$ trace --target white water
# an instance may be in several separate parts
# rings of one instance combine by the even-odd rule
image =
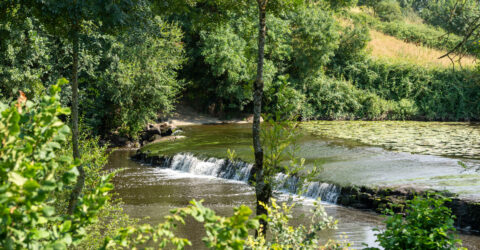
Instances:
[[[191,154],[185,153],[179,153],[170,158],[165,161],[162,167],[196,175],[211,176],[231,180],[241,181],[246,183],[249,179],[251,170],[254,165],[243,162],[233,162],[228,160],[215,158],[201,159]],[[336,203],[341,191],[341,188],[333,184],[318,182],[306,182],[303,190],[298,190],[299,179],[295,177],[289,177],[284,174],[279,174],[275,178],[276,182],[275,184],[277,191],[295,194],[301,193],[301,195],[307,198],[316,199],[320,198],[323,201],[331,203]]]

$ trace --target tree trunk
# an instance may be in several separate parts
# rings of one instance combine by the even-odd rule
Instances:
[[[255,187],[257,203],[256,210],[257,215],[267,214],[267,211],[259,204],[262,202],[268,204],[271,194],[270,184],[265,182],[263,170],[263,151],[260,136],[260,123],[262,103],[263,89],[264,84],[263,79],[264,51],[266,32],[266,8],[268,0],[257,0],[259,9],[258,44],[258,52],[257,73],[256,80],[254,84],[254,116],[252,128],[254,153],[255,155],[255,163],[252,174],[255,179]],[[267,228],[267,224],[265,220],[261,220],[260,222],[263,227],[263,232],[265,235]],[[258,236],[258,231],[256,235]]]
[[[79,145],[78,138],[79,135],[78,126],[78,68],[79,46],[78,25],[75,25],[74,29],[73,46],[72,87],[72,134],[73,156],[76,159],[80,159]],[[81,193],[84,185],[85,177],[85,172],[81,164],[78,168],[79,174],[77,178],[77,182],[71,194],[71,195],[68,207],[68,213],[72,214],[76,206],[76,204]]]

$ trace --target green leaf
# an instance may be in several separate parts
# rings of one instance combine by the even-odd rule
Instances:
[[[40,186],[37,181],[33,180],[28,180],[23,184],[25,185],[23,185],[26,190],[30,192],[31,192],[40,187]]]
[[[43,213],[47,216],[53,216],[55,213],[55,208],[50,206],[47,206],[43,207]]]
[[[8,173],[9,178],[9,182],[10,181],[18,186],[23,186],[27,180],[26,178],[25,178],[21,175],[13,171]]]

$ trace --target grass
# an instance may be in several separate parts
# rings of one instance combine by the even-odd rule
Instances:
[[[453,66],[457,68],[460,66],[470,68],[475,66],[476,60],[474,57],[468,56],[461,58],[454,58],[454,65],[451,60],[447,58],[437,59],[447,52],[421,46],[412,43],[408,43],[394,37],[386,35],[380,32],[371,29],[370,34],[372,38],[368,45],[372,58],[391,61],[402,63],[409,63],[429,68],[447,68]]]

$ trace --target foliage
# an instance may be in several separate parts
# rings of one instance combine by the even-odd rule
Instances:
[[[283,184],[276,179],[277,175],[281,173],[287,178],[293,176],[299,178],[296,189],[302,191],[304,187],[305,182],[312,179],[317,176],[321,168],[316,165],[306,170],[305,159],[301,158],[298,158],[299,147],[297,143],[297,139],[300,138],[298,123],[287,120],[283,120],[279,115],[274,118],[267,118],[267,124],[262,127],[261,134],[264,156],[263,174],[265,183],[269,185],[274,189],[279,185]]]
[[[247,243],[247,247],[254,249],[346,249],[349,244],[340,244],[330,240],[326,245],[322,246],[318,240],[318,232],[328,229],[336,228],[337,221],[335,221],[330,217],[328,217],[323,206],[319,203],[315,202],[314,207],[310,212],[312,213],[311,219],[309,227],[302,225],[293,227],[290,223],[292,216],[292,210],[295,206],[295,204],[288,206],[284,203],[281,205],[277,204],[275,199],[271,199],[271,205],[266,204],[262,204],[269,214],[267,219],[269,236],[267,240],[264,235],[254,238],[250,236]]]
[[[152,14],[148,7],[144,6],[137,24],[129,26],[120,32],[106,32],[103,28],[88,22],[83,22],[80,36],[79,65],[79,83],[80,115],[96,135],[104,135],[117,130],[125,135],[133,137],[148,120],[155,119],[158,112],[167,113],[171,111],[181,89],[182,82],[177,80],[177,72],[184,61],[182,33],[178,26]],[[47,25],[40,22],[42,18],[37,16],[29,5],[15,5],[11,19],[0,19],[0,31],[2,38],[0,42],[0,98],[7,99],[12,98],[20,90],[24,91],[29,99],[39,98],[60,76],[70,76],[72,72],[71,54],[73,48],[68,39],[52,31]],[[61,100],[63,105],[70,105],[72,101],[71,97],[72,89],[70,85],[62,89]]]
[[[81,162],[74,162],[71,156],[59,154],[62,145],[67,139],[71,130],[56,116],[69,114],[69,109],[62,108],[59,102],[60,85],[66,84],[66,80],[61,80],[50,88],[50,96],[46,95],[36,104],[28,100],[22,93],[17,102],[9,107],[2,103],[0,104],[2,113],[0,125],[0,140],[2,144],[0,148],[0,167],[1,186],[0,191],[2,224],[0,234],[1,245],[10,248],[65,248],[70,245],[77,244],[85,234],[85,228],[96,220],[98,212],[108,198],[107,192],[113,188],[109,181],[112,175],[103,176],[98,183],[91,191],[80,198],[77,206],[72,215],[65,215],[58,212],[55,208],[56,197],[51,194],[61,192],[73,184],[78,173],[76,168]],[[63,171],[61,178],[55,176]]]
[[[390,63],[385,61],[381,61],[367,60],[369,61],[353,63],[342,69],[337,74],[342,75],[348,80],[354,83],[358,88],[367,90],[378,95],[379,97],[397,102],[404,100],[401,105],[410,113],[405,113],[396,108],[392,109],[404,114],[399,119],[405,119],[411,117],[418,117],[429,120],[477,120],[480,118],[479,107],[475,101],[479,94],[479,87],[476,83],[477,75],[473,72],[469,70],[457,71],[453,71],[446,69],[427,69],[412,65]]]
[[[382,21],[364,12],[356,13],[351,12],[345,15],[356,21],[366,24],[370,27],[384,33],[398,38],[407,42],[432,48],[447,50],[452,48],[462,40],[461,36],[455,34],[445,35],[446,31],[440,27],[429,24],[417,23],[413,23],[403,20],[396,20],[392,21],[388,20]],[[475,55],[478,49],[477,45],[473,43],[467,43],[465,46],[465,51],[469,54]]]
[[[0,20],[0,34],[1,38],[0,43],[0,98],[11,98],[17,95],[19,90],[23,90],[30,99],[41,95],[45,88],[41,80],[45,73],[49,70],[48,55],[48,47],[50,42],[45,36],[38,32],[38,23],[36,19],[29,17],[19,20],[23,15],[20,11],[18,19],[14,18],[7,20]]]
[[[188,18],[181,21],[182,28],[186,31],[186,50],[190,59],[185,66],[182,74],[190,83],[187,88],[187,94],[188,99],[200,102],[204,109],[219,114],[242,111],[252,103],[252,85],[256,71],[256,64],[257,36],[256,23],[251,21],[257,19],[257,9],[254,4],[242,10],[229,12],[225,21],[213,27],[209,26],[201,27],[198,31]],[[265,95],[265,100],[268,104],[269,112],[274,113],[283,107],[282,98],[290,97],[294,100],[287,113],[293,113],[301,105],[302,97],[295,85],[296,80],[314,72],[320,72],[333,55],[333,50],[338,47],[338,26],[333,18],[333,12],[318,5],[311,5],[269,13],[267,20],[267,42],[265,46],[265,64],[264,73],[265,91],[272,95]],[[281,92],[275,97],[277,91]]]
[[[97,249],[101,248],[104,244],[104,239],[107,237],[114,237],[118,235],[120,230],[127,227],[132,226],[138,225],[138,220],[130,218],[123,209],[123,203],[119,200],[110,200],[99,210],[98,217],[98,221],[90,225],[85,229],[86,233],[82,240],[76,248],[79,249]],[[88,170],[87,173],[87,177],[86,181],[88,182]]]
[[[371,40],[368,27],[364,24],[355,20],[353,27],[349,26],[343,30],[341,35],[338,48],[334,52],[334,56],[328,66],[329,69],[336,68],[342,68],[353,62],[357,62],[366,60],[367,56],[366,48],[369,41]]]
[[[374,9],[376,14],[381,20],[390,22],[400,20],[402,17],[402,12],[399,3],[395,0],[384,0],[374,5]]]
[[[307,92],[306,104],[302,109],[302,118],[305,120],[319,119],[336,120],[366,119],[371,120],[396,119],[407,119],[417,115],[415,105],[406,100],[397,101],[387,100],[378,95],[378,89],[360,89],[350,82],[346,81],[337,80],[323,76],[307,77]]]
[[[173,110],[173,106],[181,88],[181,82],[177,81],[177,72],[184,60],[181,32],[177,26],[166,22],[158,16],[140,25],[134,26],[128,29],[124,34],[104,47],[112,46],[112,49],[105,51],[101,48],[106,65],[99,64],[98,67],[109,67],[106,72],[98,72],[100,77],[96,80],[85,84],[83,106],[90,126],[103,128],[107,132],[117,129],[124,135],[135,137],[148,121],[156,119],[159,112],[166,114]],[[115,59],[116,54],[121,60]]]
[[[407,203],[406,214],[405,218],[400,214],[395,214],[388,209],[386,213],[390,215],[386,220],[386,229],[377,235],[377,240],[381,246],[387,249],[461,249],[461,241],[456,239],[454,233],[455,229],[454,224],[454,216],[451,215],[451,210],[443,205],[450,200],[433,196],[427,196],[426,198],[416,197]]]
[[[480,14],[478,1],[472,0],[457,1],[457,0],[427,1],[422,6],[418,6],[418,0],[412,2],[411,6],[418,11],[420,15],[426,22],[444,29],[448,31],[461,36],[470,29],[470,26],[474,19],[478,17]]]

